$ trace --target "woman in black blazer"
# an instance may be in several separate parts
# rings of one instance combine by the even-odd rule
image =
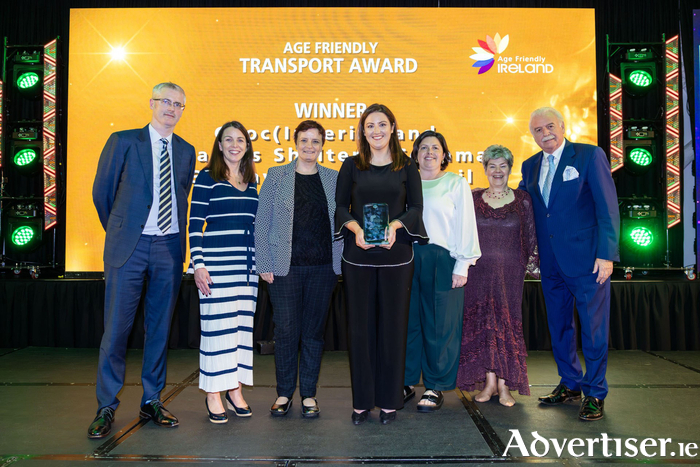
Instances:
[[[302,417],[317,417],[320,411],[315,395],[324,343],[323,335],[332,292],[340,272],[341,242],[333,242],[333,225],[337,171],[318,165],[317,159],[325,141],[325,130],[318,122],[307,120],[298,125],[294,133],[299,158],[288,164],[271,168],[260,191],[255,234],[257,272],[267,282],[273,309],[273,321],[275,325],[275,359],[278,397],[270,409],[272,416],[285,416],[290,409],[296,385],[298,365],[300,394],[302,401]],[[301,340],[301,357],[298,351]]]

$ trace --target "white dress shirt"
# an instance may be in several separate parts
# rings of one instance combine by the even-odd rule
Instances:
[[[543,151],[542,162],[540,174],[539,179],[539,184],[540,192],[542,192],[549,168],[549,154]],[[566,141],[566,139],[563,144],[552,153],[554,157],[553,165],[555,174],[562,154]]]
[[[142,233],[144,235],[159,235],[157,236],[179,233],[177,202],[175,191],[175,185],[173,157],[172,142],[172,134],[165,137],[168,141],[168,152],[171,164],[171,183],[172,205],[172,220],[170,228],[166,232],[162,232],[158,226],[158,221],[160,190],[160,160],[162,149],[161,135],[149,124],[149,131],[152,149],[153,179],[153,199],[148,218]]]

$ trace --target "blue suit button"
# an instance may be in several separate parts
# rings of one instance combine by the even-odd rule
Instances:
[[[151,209],[151,205],[147,205],[147,209],[151,210],[149,209]],[[549,218],[549,215],[548,216]]]
[[[546,216],[547,217],[549,218],[550,216],[549,212]],[[150,209],[150,206],[149,207]]]
[[[553,238],[554,235],[550,235],[550,238]]]

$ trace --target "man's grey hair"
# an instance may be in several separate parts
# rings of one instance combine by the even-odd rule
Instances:
[[[553,107],[549,107],[545,106],[537,109],[531,113],[530,120],[532,123],[532,119],[536,117],[544,117],[548,115],[554,115],[557,119],[561,126],[564,124],[564,119],[561,113]],[[531,125],[530,130],[532,131]]]
[[[154,97],[159,95],[163,89],[171,89],[177,91],[181,93],[185,96],[184,90],[178,85],[174,83],[170,82],[165,82],[157,84],[153,87],[152,94]]]

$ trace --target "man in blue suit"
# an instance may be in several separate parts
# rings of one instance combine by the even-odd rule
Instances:
[[[93,200],[101,223],[106,232],[104,252],[105,288],[104,328],[99,357],[97,381],[98,413],[88,430],[88,438],[99,439],[108,435],[119,401],[117,397],[124,384],[126,347],[142,292],[145,283],[145,335],[142,373],[143,395],[141,402],[140,418],[153,420],[158,426],[173,427],[178,425],[178,419],[164,408],[159,396],[165,384],[167,346],[171,321],[180,285],[185,254],[188,198],[194,175],[195,153],[193,146],[172,133],[185,108],[185,92],[175,83],[162,83],[154,86],[150,103],[152,122],[144,128],[117,132],[110,136],[101,154],[93,187]]]
[[[548,106],[535,110],[531,115],[530,130],[541,151],[525,161],[522,166],[522,180],[519,187],[529,193],[533,202],[540,260],[541,277],[554,355],[562,381],[552,393],[538,399],[544,405],[555,405],[581,399],[581,390],[585,395],[578,412],[580,420],[597,420],[603,418],[604,400],[608,392],[606,377],[610,300],[610,278],[614,261],[618,261],[619,213],[615,186],[611,176],[609,163],[602,149],[591,145],[572,143],[564,139],[564,119],[558,111]],[[582,345],[586,366],[585,376],[578,358],[573,314],[574,302],[580,319]]]

